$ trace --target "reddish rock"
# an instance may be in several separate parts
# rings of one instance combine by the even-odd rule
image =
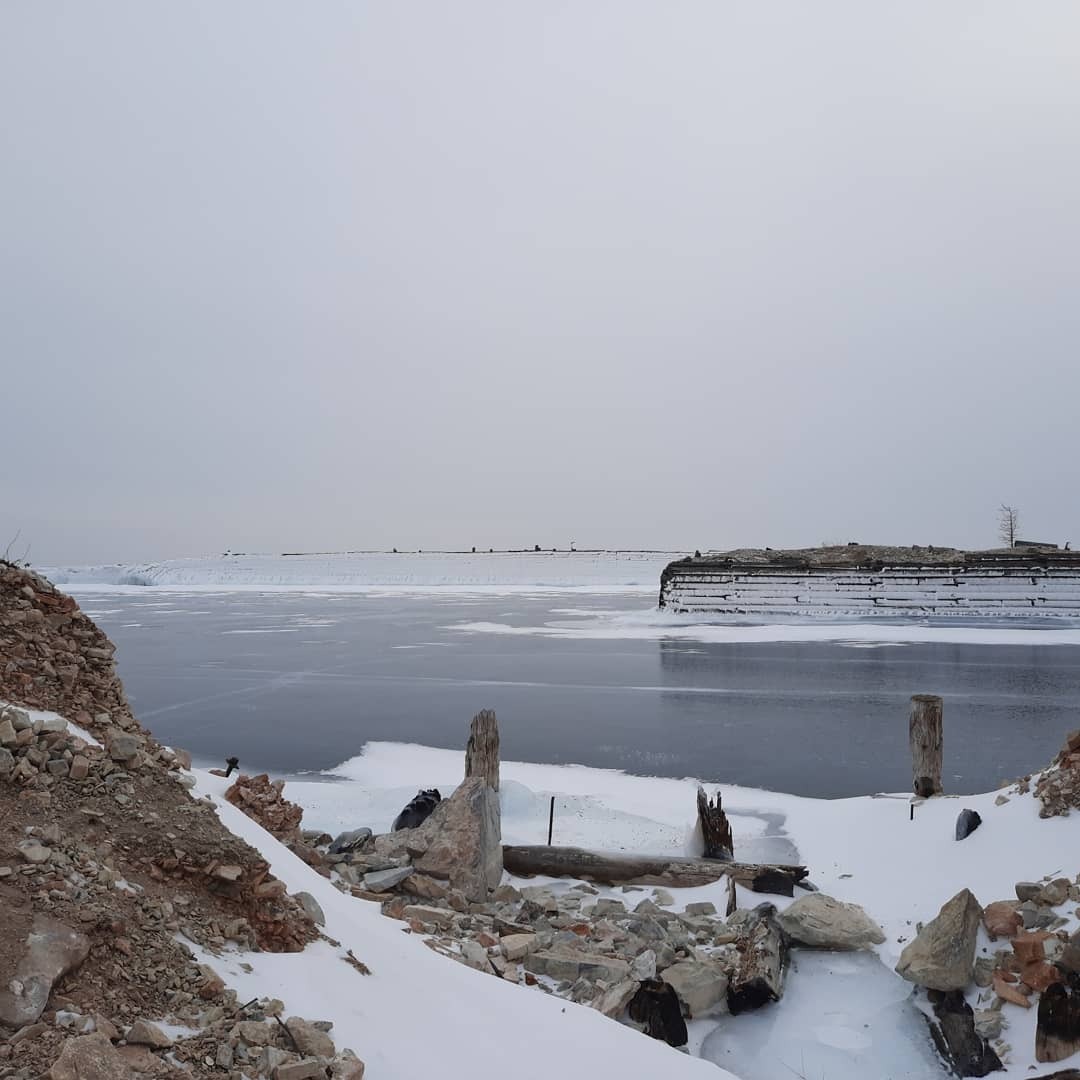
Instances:
[[[1018,988],[1006,982],[999,972],[995,972],[992,985],[996,994],[1005,1001],[1026,1008],[1031,1008],[1031,1002]]]
[[[1021,981],[1033,991],[1041,993],[1055,983],[1062,982],[1062,975],[1054,965],[1044,960],[1026,965],[1021,973]]]
[[[1019,935],[1013,938],[1011,943],[1015,955],[1022,966],[1045,960],[1044,935],[1034,933]]]
[[[1022,928],[1023,924],[1022,918],[1016,909],[1018,905],[1017,901],[1004,900],[991,903],[983,910],[983,922],[991,940],[1014,937]]]

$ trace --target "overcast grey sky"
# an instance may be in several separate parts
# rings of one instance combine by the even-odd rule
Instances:
[[[808,545],[831,539],[992,546],[999,501],[1021,507],[1024,535],[1080,543],[1080,7],[1076,3],[652,0],[358,2],[10,0],[0,5],[0,452],[0,551],[18,528],[37,562],[119,561],[222,551],[509,545],[710,547]]]

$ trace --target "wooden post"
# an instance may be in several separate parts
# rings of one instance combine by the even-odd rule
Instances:
[[[549,825],[547,843],[549,847],[551,847],[553,831],[553,824],[555,804],[555,796],[553,795],[550,800],[549,817]]]
[[[499,790],[500,744],[496,714],[490,710],[483,710],[472,719],[466,751],[465,778],[480,776],[495,791]]]
[[[943,704],[941,696],[920,694],[912,696],[909,729],[910,744],[913,762],[913,787],[915,795],[927,797],[939,794],[943,791],[941,780],[943,749]]]
[[[721,804],[721,796],[719,792],[715,795],[715,802],[711,802],[703,788],[699,786],[697,790],[697,812],[704,840],[704,859],[732,860],[734,855],[732,831]]]

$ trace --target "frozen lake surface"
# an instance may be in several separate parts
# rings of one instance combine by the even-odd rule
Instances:
[[[205,762],[237,754],[246,768],[288,773],[332,768],[375,739],[461,749],[471,715],[487,706],[499,713],[504,758],[536,762],[585,764],[650,775],[687,776],[822,797],[908,789],[907,711],[912,692],[941,693],[945,698],[945,780],[949,791],[978,792],[1039,767],[1056,754],[1066,731],[1077,726],[1080,686],[1080,631],[1027,628],[1011,620],[1007,630],[891,625],[880,632],[860,625],[739,628],[674,624],[650,611],[652,597],[640,595],[419,592],[387,593],[170,591],[154,588],[85,591],[73,586],[81,604],[118,644],[118,666],[137,714],[161,740],[186,747]]]

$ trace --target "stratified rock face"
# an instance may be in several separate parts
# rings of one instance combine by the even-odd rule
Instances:
[[[846,951],[868,949],[885,941],[885,935],[877,924],[858,905],[841,902],[821,893],[814,893],[800,898],[777,916],[777,921],[793,943],[815,949]]]
[[[423,835],[422,842],[426,849],[414,862],[415,868],[423,874],[446,880],[469,900],[480,902],[487,900],[489,890],[498,886],[502,875],[501,827],[498,794],[479,777],[471,777],[463,781],[450,798],[442,801],[427,821],[415,832]]]
[[[34,918],[31,932],[28,936],[14,976],[5,987],[0,988],[0,1022],[15,1028],[36,1022],[43,1011],[54,983],[65,974],[77,968],[87,957],[91,945],[87,937],[52,918],[38,913]]]
[[[943,991],[965,989],[973,981],[976,939],[982,915],[981,907],[971,891],[964,889],[945,904],[935,918],[924,927],[902,952],[896,971],[906,980],[928,988]]]

